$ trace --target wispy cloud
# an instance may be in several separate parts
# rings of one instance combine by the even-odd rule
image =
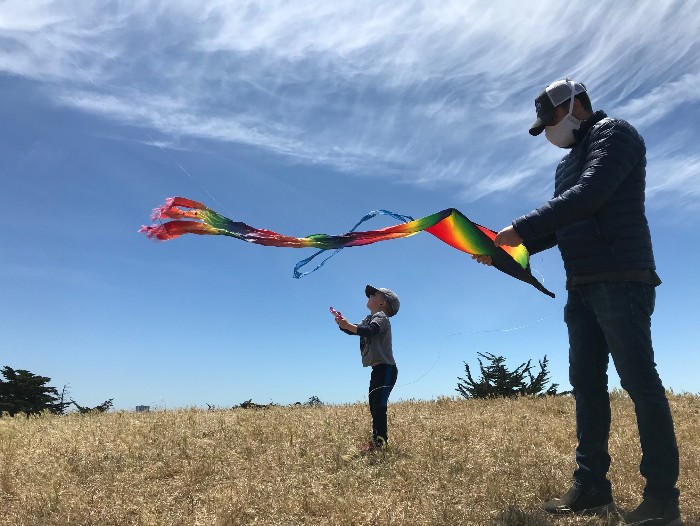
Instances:
[[[660,174],[656,179],[654,184],[650,186],[648,190],[650,194],[663,193],[667,193],[684,195],[695,200],[700,199],[700,181],[698,177],[700,173],[700,155],[692,155],[694,156],[663,159],[653,167]]]
[[[550,81],[569,74],[587,83],[595,104],[633,122],[643,133],[658,121],[699,102],[700,48],[696,35],[697,16],[689,2],[623,2],[601,5],[561,3],[554,0],[526,6],[514,0],[486,4],[474,1],[446,5],[416,1],[395,4],[366,1],[212,1],[205,3],[143,1],[127,7],[122,3],[100,2],[78,5],[55,1],[11,1],[0,3],[0,71],[46,83],[46,92],[56,103],[175,137],[187,136],[252,145],[296,161],[326,164],[349,173],[399,176],[419,184],[450,184],[468,200],[509,189],[538,193],[546,187],[531,182],[551,167],[558,152],[524,132],[532,119],[533,96]],[[665,161],[692,168],[697,158],[677,156]],[[689,193],[679,185],[670,185],[666,191]],[[690,147],[697,139],[687,136],[681,139]]]
[[[689,73],[684,75],[678,80],[667,82],[656,88],[652,88],[649,92],[622,105],[617,109],[620,114],[640,127],[650,126],[682,107],[700,101],[700,71],[694,74]]]

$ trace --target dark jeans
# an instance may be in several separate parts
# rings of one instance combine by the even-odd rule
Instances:
[[[610,464],[608,441],[611,419],[607,371],[610,354],[620,379],[622,388],[627,391],[634,404],[642,452],[640,471],[646,482],[643,496],[665,501],[677,501],[679,492],[675,487],[679,472],[679,457],[672,417],[665,391],[656,369],[651,337],[651,316],[654,310],[655,286],[643,283],[619,281],[580,285],[569,291],[565,313],[570,345],[570,380],[576,401],[576,423],[578,443],[576,451],[577,468],[574,473],[575,483],[585,490],[601,493],[611,491],[607,474]]]
[[[387,425],[387,409],[389,396],[397,380],[398,370],[395,365],[384,364],[380,364],[372,367],[369,389],[369,405],[373,423],[373,440],[377,440],[381,437],[385,442],[388,438]]]

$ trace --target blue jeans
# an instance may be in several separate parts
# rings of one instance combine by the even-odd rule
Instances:
[[[679,472],[679,457],[672,417],[665,391],[656,369],[651,337],[651,316],[654,310],[655,290],[653,285],[638,282],[612,281],[575,286],[569,293],[565,313],[570,342],[569,363],[570,380],[575,398],[577,438],[575,484],[592,493],[612,493],[607,474],[611,460],[607,450],[611,419],[607,370],[611,355],[623,388],[627,391],[634,404],[642,452],[640,471],[646,482],[644,497],[651,497],[663,501],[678,501],[679,491],[675,488]]]
[[[373,440],[376,441],[380,439],[386,442],[388,439],[387,412],[389,396],[397,380],[398,370],[396,365],[382,364],[372,366],[369,389],[369,404],[372,417],[373,427]]]

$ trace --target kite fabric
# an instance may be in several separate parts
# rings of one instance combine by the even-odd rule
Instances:
[[[497,247],[493,242],[496,232],[474,223],[456,209],[450,208],[416,220],[410,217],[383,210],[374,211],[366,215],[349,232],[339,235],[316,234],[301,238],[286,236],[270,230],[260,229],[230,219],[198,202],[181,197],[174,197],[166,200],[165,205],[153,210],[152,218],[156,220],[167,219],[164,223],[142,227],[139,231],[152,239],[164,241],[176,238],[184,234],[215,235],[225,235],[252,243],[268,246],[296,248],[317,248],[318,252],[298,263],[294,270],[294,277],[299,278],[318,269],[331,257],[343,248],[366,245],[382,241],[407,237],[426,231],[451,246],[466,253],[479,256],[486,255],[491,256],[493,266],[499,270],[531,285],[552,298],[556,295],[548,290],[531,274],[527,249],[522,245],[515,247]],[[369,231],[355,231],[357,226],[377,215],[388,215],[403,222],[397,225]],[[312,270],[302,273],[300,269],[321,253],[329,250],[335,251]]]

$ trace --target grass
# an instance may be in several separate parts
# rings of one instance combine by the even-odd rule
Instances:
[[[485,525],[506,526],[557,525],[616,525],[617,518],[551,517],[538,510],[541,501],[566,492],[574,466],[574,409],[571,397],[549,397],[537,399],[405,401],[389,405],[390,448],[370,456],[357,455],[359,445],[368,439],[369,413],[364,404],[336,406],[217,410],[188,409],[145,413],[115,412],[102,414],[0,418],[0,525],[24,526],[233,525],[398,525],[423,526]],[[632,404],[624,394],[615,392],[612,399],[613,423],[609,445],[613,462],[610,475],[620,509],[636,507],[644,482],[638,471],[640,452]],[[681,455],[681,507],[686,525],[700,525],[700,398],[696,395],[670,395]]]

